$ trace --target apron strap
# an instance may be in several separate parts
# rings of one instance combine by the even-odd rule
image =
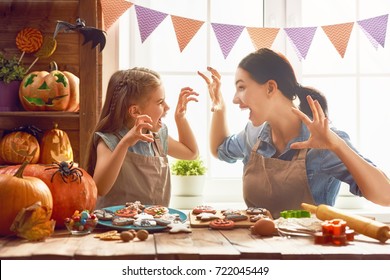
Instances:
[[[156,140],[152,143],[152,147],[155,154],[155,156],[164,156],[161,141],[159,134],[155,133],[153,133],[154,139]]]
[[[304,149],[299,149],[295,154],[293,157],[293,159],[297,159],[300,160],[305,159],[308,149],[306,148]],[[259,138],[252,148],[252,152],[254,152],[256,153],[259,148],[261,144],[261,140]]]

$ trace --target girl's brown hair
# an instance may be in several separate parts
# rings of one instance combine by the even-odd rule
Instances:
[[[161,85],[160,75],[156,72],[146,68],[136,67],[128,70],[120,70],[115,72],[111,77],[108,84],[105,101],[102,110],[100,117],[92,134],[89,142],[84,164],[86,171],[92,176],[94,172],[97,157],[96,152],[96,147],[97,143],[94,142],[94,138],[95,132],[112,133],[117,133],[124,127],[131,127],[133,121],[130,116],[128,110],[131,105],[138,104],[146,101],[149,94],[154,90]]]

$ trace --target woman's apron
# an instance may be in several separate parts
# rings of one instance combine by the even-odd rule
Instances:
[[[291,161],[287,161],[275,158],[267,158],[257,153],[260,143],[259,139],[252,149],[250,158],[244,170],[243,181],[243,193],[244,199],[248,207],[260,207],[268,209],[274,218],[280,218],[280,211],[301,209],[301,203],[306,203],[315,204],[309,187],[306,172],[306,164],[305,160],[308,149],[300,149]]]
[[[127,153],[119,174],[112,188],[106,196],[99,197],[96,208],[100,208],[117,205],[123,205],[127,202],[132,202],[139,201],[143,204],[152,205],[158,205],[169,206],[171,192],[170,171],[167,155],[163,153],[161,141],[158,134],[154,134],[155,140],[152,145],[155,156],[146,156],[127,151]]]

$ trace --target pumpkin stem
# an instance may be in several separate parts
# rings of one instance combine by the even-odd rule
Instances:
[[[24,161],[22,165],[19,168],[14,175],[14,177],[23,178],[23,173],[26,167],[29,163],[28,161]]]
[[[50,67],[50,72],[58,70],[58,67],[56,62],[55,61],[51,61],[49,65],[50,65],[49,69]]]

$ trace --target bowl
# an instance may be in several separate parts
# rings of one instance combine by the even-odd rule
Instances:
[[[66,218],[64,223],[69,232],[73,235],[85,235],[91,233],[95,228],[98,222],[98,218],[92,213],[88,213],[90,212],[86,210],[80,212],[80,211],[76,210],[72,216],[73,217]]]

